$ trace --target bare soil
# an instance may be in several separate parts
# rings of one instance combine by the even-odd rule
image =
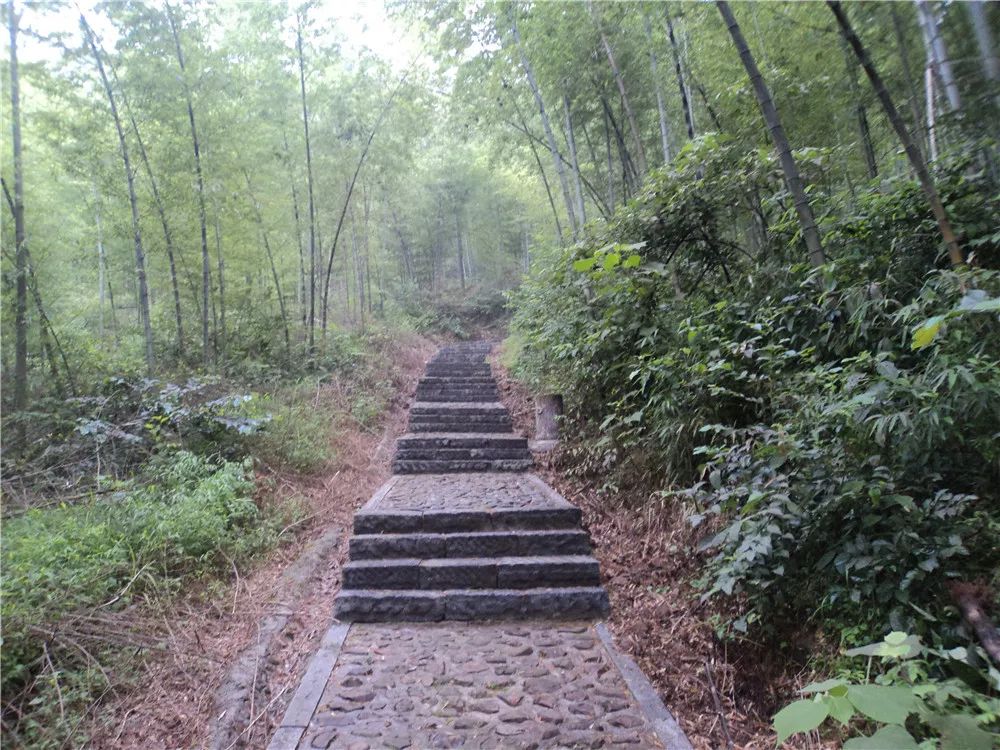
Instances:
[[[162,647],[143,660],[144,671],[130,691],[107,700],[93,727],[92,747],[125,750],[156,748],[263,748],[277,726],[311,656],[332,619],[332,599],[340,585],[352,515],[389,476],[394,438],[404,431],[408,407],[427,358],[438,348],[429,339],[415,336],[391,344],[384,353],[385,377],[390,379],[395,393],[376,429],[366,430],[350,417],[350,390],[335,380],[318,390],[312,407],[328,411],[337,424],[331,448],[332,466],[313,476],[273,473],[258,477],[271,503],[295,496],[306,503],[306,518],[287,532],[293,539],[250,570],[236,570],[226,584],[208,587],[171,604],[156,629],[163,639]]]

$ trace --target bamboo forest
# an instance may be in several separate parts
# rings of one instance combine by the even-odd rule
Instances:
[[[0,723],[3,747],[55,749],[550,748],[989,750],[1000,745],[1000,3],[973,0],[3,0],[0,244],[2,248],[0,530]]]

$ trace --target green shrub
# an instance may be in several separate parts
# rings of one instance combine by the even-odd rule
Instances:
[[[3,546],[2,610],[4,626],[3,691],[8,697],[29,679],[41,654],[42,632],[57,625],[64,616],[114,600],[117,608],[156,588],[225,568],[273,542],[278,520],[261,512],[253,498],[254,484],[247,464],[224,462],[218,466],[193,454],[182,452],[151,465],[143,478],[149,484],[82,505],[32,511],[4,523]]]

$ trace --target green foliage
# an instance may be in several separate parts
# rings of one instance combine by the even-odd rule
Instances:
[[[759,153],[742,154],[730,141],[713,137],[695,141],[609,222],[572,248],[537,259],[531,276],[513,298],[514,373],[532,385],[562,392],[581,439],[572,470],[598,475],[610,488],[630,483],[661,490],[662,500],[683,503],[701,538],[703,598],[739,597],[740,614],[729,623],[733,630],[777,638],[803,621],[822,628],[851,624],[854,638],[872,637],[888,625],[956,646],[964,640],[944,585],[949,579],[989,579],[1000,565],[1000,512],[992,500],[1000,490],[1000,321],[994,308],[1000,289],[995,232],[981,218],[997,208],[991,181],[961,161],[942,166],[939,181],[951,214],[977,244],[981,268],[933,269],[940,250],[924,200],[910,181],[895,180],[855,197],[854,208],[826,218],[826,245],[832,262],[817,270],[805,266],[768,159]],[[782,718],[785,729],[822,718],[816,708],[797,706]],[[913,332],[940,320],[931,345],[913,348]],[[762,235],[735,230],[755,222],[769,228]]]
[[[33,705],[58,706],[54,690],[70,691],[71,706],[81,710],[95,697],[92,691],[106,686],[97,666],[71,647],[77,637],[73,632],[73,618],[99,612],[113,613],[154,593],[168,593],[187,581],[225,570],[273,544],[294,507],[261,509],[254,500],[254,484],[248,462],[213,462],[186,451],[154,459],[136,481],[107,497],[82,504],[28,512],[4,522],[2,598],[4,666],[2,687],[6,700],[13,700],[23,689],[35,696]],[[20,729],[33,737],[32,727],[52,712],[32,715]],[[91,653],[103,658],[113,640],[90,643]],[[57,671],[40,682],[32,676],[45,670],[45,660],[51,661]],[[46,683],[58,679],[58,687]]]
[[[844,743],[845,748],[868,750],[918,748],[917,741],[908,729],[922,737],[932,738],[920,743],[921,748],[939,747],[943,750],[990,750],[1000,738],[1000,700],[994,695],[1000,688],[1000,674],[977,648],[972,654],[963,648],[947,650],[925,648],[918,637],[894,630],[880,642],[846,651],[846,655],[881,659],[880,669],[873,683],[856,683],[846,679],[831,679],[808,685],[800,691],[806,697],[787,706],[774,716],[774,727],[780,744],[792,734],[814,730],[830,716],[846,729],[856,717],[868,724],[882,725],[872,735],[853,738]],[[934,662],[922,657],[936,657]]]

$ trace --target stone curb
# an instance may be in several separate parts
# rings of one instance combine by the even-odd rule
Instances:
[[[301,682],[287,708],[281,722],[267,746],[267,750],[295,750],[302,736],[308,727],[338,658],[341,648],[350,628],[350,623],[336,623],[329,628],[322,641],[318,650],[311,659]]]
[[[596,622],[594,629],[623,678],[641,710],[648,720],[654,732],[667,750],[693,750],[692,745],[639,666],[629,657],[618,650],[613,641],[613,637],[604,622]]]

